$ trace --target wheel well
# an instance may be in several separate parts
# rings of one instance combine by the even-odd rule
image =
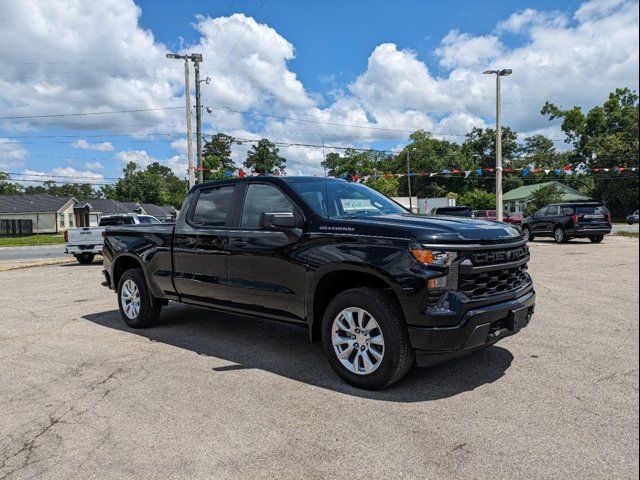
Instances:
[[[114,288],[118,288],[119,281],[122,275],[126,270],[138,268],[142,268],[141,263],[137,259],[128,256],[124,256],[116,260],[113,269],[113,282]]]
[[[314,297],[312,322],[311,333],[311,341],[320,340],[322,319],[325,310],[327,306],[334,297],[345,290],[361,287],[366,287],[377,288],[383,290],[387,290],[392,293],[393,300],[397,301],[396,297],[388,283],[376,276],[372,274],[355,271],[343,270],[328,273],[321,278],[316,287]]]

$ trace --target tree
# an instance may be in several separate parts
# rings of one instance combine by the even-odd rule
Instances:
[[[370,177],[364,184],[376,190],[382,194],[388,197],[397,197],[399,189],[399,180],[396,176],[389,177],[379,176],[378,178]]]
[[[52,180],[48,180],[37,186],[29,186],[25,188],[25,194],[40,194],[44,193],[56,196],[72,196],[79,200],[95,198],[99,197],[99,192],[96,191],[91,184],[70,183],[58,184]]]
[[[555,185],[551,184],[544,187],[539,188],[532,193],[532,199],[526,206],[524,210],[526,214],[532,214],[547,205],[560,202],[562,199],[562,193]]]
[[[228,171],[234,172],[236,168],[231,157],[231,146],[234,142],[234,138],[223,133],[219,133],[212,136],[210,140],[206,142],[203,147],[203,169],[204,167],[203,177],[205,181],[220,179],[226,177],[225,172]]]
[[[104,197],[120,201],[134,201],[142,203],[153,203],[159,205],[171,205],[179,209],[186,194],[187,182],[178,178],[169,168],[156,162],[149,165],[144,169],[139,169],[135,162],[129,162],[123,170],[123,176],[112,186],[105,186],[102,190]]]
[[[460,205],[466,206],[473,210],[484,210],[495,209],[496,205],[496,196],[494,193],[479,189],[474,189],[460,196],[457,203]]]
[[[585,116],[580,107],[576,106],[570,109],[564,110],[547,101],[542,108],[541,113],[549,117],[549,120],[562,119],[561,129],[566,135],[565,142],[572,143],[576,154],[581,157],[580,161],[589,161],[593,167],[609,168],[621,165],[628,167],[638,167],[639,131],[639,116],[638,95],[628,88],[619,88],[609,94],[609,97],[602,106],[596,106],[590,109]]]
[[[249,150],[247,157],[244,163],[245,167],[255,173],[264,174],[284,174],[286,159],[279,155],[279,150],[275,145],[267,139],[263,138]]]
[[[462,146],[462,151],[467,155],[475,158],[481,168],[486,168],[495,167],[496,159],[496,153],[495,149],[496,141],[496,133],[494,129],[490,128],[483,129],[474,126],[471,131],[466,135],[466,139]],[[506,164],[514,159],[518,151],[517,133],[509,127],[502,127],[501,131],[502,133],[502,157]]]
[[[557,164],[556,151],[555,146],[552,140],[540,134],[524,138],[523,144],[519,149],[520,153],[520,157],[512,162],[512,165],[517,168],[525,168],[532,164],[539,168],[550,167],[555,167]]]
[[[393,161],[391,156],[383,152],[375,150],[370,150],[362,151],[351,148],[347,148],[343,155],[333,152],[327,154],[324,161],[320,164],[327,170],[328,175],[338,177],[346,175],[353,176],[357,176],[374,175],[378,173],[390,173],[394,168],[389,164]]]
[[[23,193],[23,189],[20,185],[9,182],[10,178],[8,174],[4,172],[0,172],[0,195],[13,195]]]

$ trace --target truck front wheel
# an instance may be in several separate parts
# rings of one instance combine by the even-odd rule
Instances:
[[[152,296],[147,286],[143,271],[139,268],[126,270],[121,276],[118,287],[118,301],[120,313],[125,323],[132,328],[142,328],[150,326],[158,319],[161,308],[160,302]]]
[[[407,373],[414,361],[414,353],[410,345],[407,330],[401,314],[391,298],[383,291],[371,288],[354,288],[341,293],[332,299],[324,313],[322,327],[322,339],[324,348],[330,364],[336,373],[349,384],[364,389],[374,390],[386,387],[397,381]]]

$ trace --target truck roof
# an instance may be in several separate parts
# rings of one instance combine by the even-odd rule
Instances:
[[[192,190],[196,190],[210,186],[225,185],[254,181],[277,184],[286,183],[297,183],[327,180],[331,182],[344,182],[347,180],[333,177],[307,176],[284,176],[262,175],[257,176],[249,176],[242,178],[234,178],[204,182],[194,186]]]

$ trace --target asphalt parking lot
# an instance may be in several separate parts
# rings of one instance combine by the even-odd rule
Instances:
[[[609,237],[600,246],[579,240],[561,246],[548,241],[533,242],[530,268],[538,294],[536,313],[530,327],[490,348],[444,366],[412,371],[402,382],[384,392],[362,392],[341,382],[331,371],[318,344],[309,344],[304,330],[259,319],[232,316],[175,305],[165,309],[159,326],[141,331],[129,330],[120,319],[114,294],[100,285],[100,265],[69,264],[0,272],[0,479],[53,478],[492,478],[638,478],[638,239]]]

